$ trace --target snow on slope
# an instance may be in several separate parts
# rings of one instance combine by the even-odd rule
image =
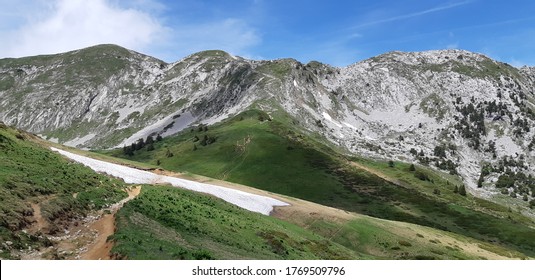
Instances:
[[[260,213],[268,216],[275,206],[288,206],[289,204],[272,198],[248,193],[241,191],[214,185],[196,182],[192,181],[168,176],[158,175],[150,172],[115,164],[89,158],[51,147],[51,149],[75,161],[82,163],[95,171],[104,173],[121,178],[127,183],[134,184],[163,184],[168,183],[174,186],[198,192],[210,194],[222,199],[228,202],[250,211]]]

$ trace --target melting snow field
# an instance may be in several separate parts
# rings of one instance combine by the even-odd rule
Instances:
[[[89,158],[51,147],[51,149],[75,161],[85,165],[97,172],[105,173],[115,177],[122,178],[126,183],[133,184],[163,184],[168,183],[174,186],[198,192],[210,194],[222,199],[228,202],[250,211],[257,212],[268,216],[275,206],[288,206],[289,204],[272,198],[214,185],[196,182],[192,181],[168,176],[158,175],[150,172],[115,164]]]

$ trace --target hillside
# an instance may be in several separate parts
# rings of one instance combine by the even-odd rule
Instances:
[[[114,215],[116,229],[112,236],[100,236],[102,229],[94,226],[109,215],[105,213],[95,216],[95,211],[104,208],[127,196],[123,189],[130,187],[118,179],[95,173],[81,164],[69,161],[47,148],[53,144],[45,142],[30,134],[1,125],[0,129],[1,163],[0,186],[2,190],[1,258],[45,258],[77,258],[90,246],[105,246],[93,240],[110,240],[110,258],[133,259],[375,259],[482,259],[525,258],[524,254],[503,246],[413,224],[388,221],[352,213],[289,197],[188,174],[189,180],[206,181],[234,189],[289,202],[289,206],[277,208],[271,216],[250,212],[215,197],[173,187],[142,185],[140,195],[128,202]],[[77,152],[101,157],[90,152]],[[83,228],[93,229],[92,234]]]
[[[35,248],[43,249],[42,253],[48,258],[61,257],[62,253],[55,248],[49,251],[45,248],[59,243],[52,237],[65,235],[64,230],[72,226],[77,220],[81,220],[91,212],[108,206],[127,196],[123,190],[124,185],[121,181],[98,174],[87,168],[77,164],[73,164],[47,148],[38,137],[6,126],[0,122],[0,240],[2,245],[0,258],[20,258],[32,253]]]
[[[343,156],[328,147],[294,131],[292,127],[276,120],[267,120],[262,112],[248,111],[218,125],[197,127],[172,137],[165,138],[130,153],[124,149],[118,149],[107,154],[161,166],[165,169],[184,173],[189,172],[245,185],[314,202],[332,207],[385,219],[419,224],[476,238],[500,243],[530,255],[535,251],[535,244],[532,239],[534,222],[520,213],[491,202],[453,192],[463,184],[456,177],[443,173],[438,173],[427,167],[417,165],[412,172],[408,163],[394,162],[390,168],[388,163]],[[382,178],[377,176],[378,173],[383,174]]]

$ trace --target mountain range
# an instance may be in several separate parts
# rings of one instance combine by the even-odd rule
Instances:
[[[115,160],[144,169],[198,174],[324,205],[355,213],[434,228],[492,243],[532,257],[535,245],[529,238],[535,218],[535,173],[535,67],[516,68],[480,54],[459,50],[444,50],[420,52],[390,52],[343,67],[335,67],[314,61],[304,64],[293,59],[251,60],[216,50],[198,52],[172,64],[114,45],[100,45],[62,54],[0,59],[0,121],[4,123],[6,146],[22,155],[24,150],[18,143],[30,139],[40,145],[45,140],[79,149],[96,151],[107,160]],[[149,193],[140,195],[144,204],[135,199],[116,215],[127,229],[136,231],[155,221],[180,231],[185,228],[142,206],[162,200],[165,194],[147,187]],[[293,258],[358,258],[349,232],[333,246],[345,245],[344,256],[315,254],[316,247],[300,248]],[[20,210],[14,214],[6,208],[3,225],[19,231],[32,222],[21,218],[30,215],[29,206],[17,200]],[[117,257],[132,257],[132,232],[119,229],[116,237]],[[400,254],[391,244],[381,253],[359,247],[358,252],[368,256],[392,258],[418,258],[418,252]],[[265,238],[280,258],[279,245],[273,243],[281,235],[262,231],[255,234]],[[191,250],[198,240],[184,247],[187,252],[173,252],[191,258],[202,258],[206,252]],[[329,234],[330,224],[314,229],[319,245]],[[22,184],[9,173],[0,182],[6,182],[6,191]],[[207,255],[233,259],[239,255],[220,255],[225,249],[218,248]],[[480,247],[503,256],[503,252],[486,243]],[[132,218],[141,212],[147,220],[138,225]],[[21,165],[6,151],[10,168]],[[432,258],[457,258],[461,255],[434,254]],[[7,125],[28,131],[44,139],[13,130]],[[71,190],[61,181],[62,192],[72,196]],[[61,200],[58,213],[70,213]],[[296,220],[284,216],[283,220],[295,224]],[[295,232],[284,232],[286,236],[300,236]],[[49,216],[49,222],[65,215]],[[46,195],[59,195],[47,188]],[[35,152],[37,161],[43,152]],[[54,180],[44,180],[52,187]],[[121,241],[119,234],[130,241]],[[139,250],[151,251],[142,245]],[[273,256],[266,251],[263,257]]]
[[[531,130],[535,120],[535,68],[526,67],[519,69],[478,54],[460,50],[447,50],[412,53],[392,52],[340,68],[313,61],[305,64],[292,59],[257,61],[234,56],[222,51],[203,51],[171,64],[113,45],[101,45],[64,54],[0,60],[0,121],[41,135],[49,140],[80,148],[99,149],[125,146],[149,135],[171,135],[191,125],[212,124],[251,108],[266,112],[270,118],[286,118],[306,134],[315,135],[349,154],[427,164],[461,176],[471,192],[482,196],[495,194],[495,185],[501,175],[522,173],[526,179],[507,187],[523,196],[534,183],[528,179],[534,169],[535,131]]]

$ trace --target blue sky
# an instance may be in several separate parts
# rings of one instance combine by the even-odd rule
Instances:
[[[314,60],[338,66],[344,66],[389,51],[419,51],[451,48],[468,50],[485,54],[495,59],[518,66],[527,65],[535,66],[535,0],[500,1],[494,0],[418,1],[414,0],[398,1],[381,0],[365,1],[247,0],[222,1],[208,0],[165,1],[161,0],[87,0],[26,0],[16,1],[0,0],[0,35],[3,39],[0,45],[0,57],[14,57],[67,51],[102,43],[113,43],[172,62],[197,51],[209,49],[221,49],[237,55],[255,59],[271,59],[291,57],[303,62]]]

